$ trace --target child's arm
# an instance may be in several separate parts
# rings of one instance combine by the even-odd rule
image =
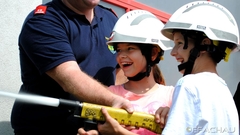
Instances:
[[[114,135],[112,134],[117,135],[138,135],[136,134],[131,132],[120,125],[115,119],[110,116],[105,108],[102,108],[102,112],[106,120],[104,124],[100,124],[98,125],[98,129],[101,134],[108,135]]]
[[[86,131],[82,128],[81,127],[78,131],[78,135],[99,135],[99,133],[97,132],[99,131],[101,134],[106,135],[138,135],[134,133],[133,133],[126,129],[118,123],[115,119],[110,116],[105,108],[102,108],[102,112],[104,116],[106,121],[105,122],[104,124],[98,124],[98,130],[94,130]]]

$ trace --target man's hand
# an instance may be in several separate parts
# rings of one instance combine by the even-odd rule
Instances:
[[[125,109],[126,111],[127,109],[128,113],[133,113],[133,108],[129,100],[122,98],[124,97],[117,96],[117,98],[114,98],[113,102],[112,103],[112,107]]]

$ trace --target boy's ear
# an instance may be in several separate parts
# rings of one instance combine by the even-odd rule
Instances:
[[[209,38],[205,38],[203,39],[201,44],[204,45],[211,45],[211,40]]]
[[[201,45],[211,45],[211,40],[208,38],[204,38],[201,43]],[[208,51],[202,51],[199,53],[204,53]]]
[[[158,48],[157,47],[153,47],[152,50],[152,55],[151,60],[153,61],[157,58],[158,54]]]

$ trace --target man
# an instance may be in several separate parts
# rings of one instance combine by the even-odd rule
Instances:
[[[109,36],[117,18],[112,11],[98,5],[100,0],[54,0],[44,5],[40,5],[28,15],[23,25],[22,30],[19,36],[19,44],[22,85],[20,89],[20,93],[25,93],[34,94],[56,98],[71,99],[117,107],[121,107],[127,109],[131,112],[131,108],[128,101],[109,92],[104,85],[108,86],[114,83],[116,61],[112,60],[113,55],[106,46],[106,41],[105,37]],[[69,135],[76,134],[79,126],[76,118],[72,118],[73,114],[65,109],[29,104],[16,101],[14,104],[11,117],[11,123],[16,135],[29,135],[35,134],[48,135],[52,134]]]

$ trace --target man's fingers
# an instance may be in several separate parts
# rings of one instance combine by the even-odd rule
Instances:
[[[126,105],[122,107],[127,110],[128,113],[133,113],[133,111],[134,111],[132,106],[129,102],[129,104],[124,104]]]
[[[112,107],[120,108],[124,109],[129,113],[133,113],[134,110],[132,105],[129,100],[123,99],[125,98],[120,97],[120,101],[118,100],[117,100],[114,102]]]

